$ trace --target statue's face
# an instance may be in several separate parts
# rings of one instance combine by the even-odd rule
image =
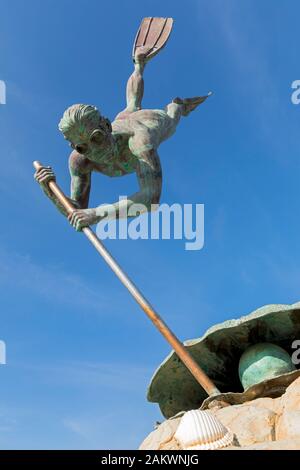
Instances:
[[[72,136],[68,136],[68,139],[72,148],[89,159],[96,162],[100,162],[104,160],[109,156],[111,156],[114,150],[114,141],[111,132],[100,127],[96,128],[88,129],[85,126],[73,132]]]

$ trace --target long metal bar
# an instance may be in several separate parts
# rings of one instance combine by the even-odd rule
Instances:
[[[218,389],[203,370],[195,361],[185,347],[173,333],[136,286],[125,273],[116,261],[90,227],[84,227],[82,231],[94,246],[97,251],[103,258],[122,283],[127,289],[156,327],[175,351],[179,357],[197,381],[210,396],[221,392]],[[50,189],[64,207],[68,214],[72,213],[75,209],[54,180],[48,183]],[[34,160],[33,165],[36,170],[43,166],[40,162]]]

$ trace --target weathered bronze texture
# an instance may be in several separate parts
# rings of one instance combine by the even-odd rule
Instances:
[[[256,343],[245,350],[241,356],[239,362],[239,377],[244,389],[245,390],[252,386],[269,379],[271,379],[290,372],[294,371],[296,368],[292,361],[292,357],[286,350],[275,344],[266,342],[262,343]]]
[[[127,107],[117,115],[113,122],[103,116],[96,107],[83,104],[75,104],[66,110],[59,124],[59,129],[70,144],[73,150],[69,158],[69,166],[71,177],[71,198],[66,197],[56,183],[54,173],[51,167],[46,167],[35,161],[35,178],[45,193],[65,216],[76,230],[83,232],[172,347],[199,384],[211,395],[219,392],[217,388],[155,311],[142,294],[123,271],[89,226],[105,218],[121,217],[121,213],[130,216],[129,209],[134,204],[142,204],[149,211],[160,202],[162,182],[161,166],[157,151],[160,144],[173,135],[182,116],[186,116],[206,99],[208,95],[186,99],[176,98],[163,109],[142,109],[142,102],[144,86],[143,73],[147,62],[163,48],[169,37],[173,23],[172,18],[145,18],[142,22],[136,37],[133,49],[134,59],[134,70],[127,83],[126,95]],[[125,175],[134,172],[137,176],[140,190],[125,201],[94,208],[88,208],[92,172],[98,172],[112,177]]]
[[[188,340],[183,343],[197,363],[201,364],[206,373],[223,393],[213,398],[206,398],[206,393],[188,373],[174,353],[170,353],[155,371],[148,389],[147,397],[149,401],[158,403],[164,416],[169,418],[181,411],[186,411],[200,407],[203,402],[204,409],[213,400],[227,401],[231,404],[237,404],[262,396],[277,396],[284,392],[286,386],[300,375],[300,370],[289,372],[274,378],[265,380],[248,388],[245,392],[239,380],[238,367],[240,358],[245,350],[252,345],[263,342],[273,343],[281,347],[291,355],[294,351],[292,347],[293,341],[300,337],[300,302],[292,305],[268,305],[238,319],[230,320],[213,326],[200,338]]]
[[[136,204],[143,205],[143,211],[152,211],[160,201],[162,186],[162,172],[158,149],[161,143],[170,138],[175,132],[182,117],[186,116],[202,103],[210,94],[193,98],[175,98],[162,109],[141,109],[144,90],[144,81],[143,76],[146,65],[165,45],[172,29],[173,22],[172,18],[145,18],[142,22],[134,44],[134,70],[127,83],[126,94],[126,108],[118,114],[112,122],[103,116],[96,107],[84,104],[75,104],[66,110],[59,124],[59,128],[65,138],[70,144],[73,150],[69,158],[69,167],[71,178],[71,191],[70,200],[75,208],[68,217],[72,226],[79,231],[83,228],[97,223],[105,218],[134,217],[137,213],[129,210]],[[140,190],[125,200],[92,208],[88,208],[91,185],[91,176],[94,171],[112,177],[136,173]],[[50,167],[43,167],[36,172],[35,177],[45,193],[65,216],[67,215],[59,200],[48,188],[47,183],[56,178]]]

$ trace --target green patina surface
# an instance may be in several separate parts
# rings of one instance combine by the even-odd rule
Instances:
[[[277,345],[269,343],[258,343],[247,349],[242,355],[239,362],[239,378],[245,390],[253,385],[268,379],[270,379],[286,373],[291,372],[296,369],[291,359],[291,356],[282,348]]]
[[[300,332],[300,302],[292,305],[267,305],[241,318],[227,321],[213,326],[201,337],[193,340],[189,340],[184,343],[191,354],[223,393],[232,392],[240,394],[244,391],[239,379],[238,370],[239,360],[244,351],[250,346],[257,343],[266,342],[274,343],[286,350],[290,355],[293,351],[291,348],[293,340],[299,338]],[[173,351],[157,369],[152,378],[148,391],[147,397],[149,401],[158,403],[164,416],[170,417],[183,410],[197,409],[207,397],[206,391],[199,385]],[[297,371],[288,374],[281,382],[285,384],[293,377],[297,375]],[[257,385],[258,392],[249,389],[247,397],[255,397],[261,388]],[[268,390],[268,383],[263,388]],[[277,379],[273,379],[274,387]]]
[[[169,18],[144,18],[139,31],[143,38],[141,44],[134,42],[134,69],[128,80],[126,88],[126,108],[119,113],[112,122],[107,118],[94,106],[83,104],[75,104],[66,109],[58,127],[73,150],[69,158],[69,167],[71,179],[71,187],[70,202],[77,208],[68,217],[72,226],[79,231],[88,226],[96,224],[104,219],[113,219],[121,217],[134,217],[140,214],[142,204],[144,212],[157,208],[160,201],[162,186],[162,171],[158,151],[161,143],[170,138],[175,132],[182,117],[186,116],[204,102],[209,95],[187,98],[175,98],[162,109],[143,109],[142,104],[144,92],[144,70],[150,59],[156,55],[166,43],[172,28],[173,20]],[[88,208],[93,173],[100,173],[112,177],[119,177],[136,172],[139,190],[121,202],[117,201],[112,204],[101,204],[92,208]],[[48,189],[48,183],[56,178],[53,171],[50,167],[41,167],[34,176],[46,194],[64,215],[68,215],[55,195]],[[136,204],[140,206],[138,211],[132,210]]]

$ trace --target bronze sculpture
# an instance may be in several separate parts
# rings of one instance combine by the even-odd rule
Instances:
[[[128,81],[126,94],[127,104],[126,108],[116,116],[113,122],[102,116],[96,107],[82,104],[75,104],[66,110],[59,124],[60,130],[73,149],[69,159],[69,166],[71,177],[71,193],[70,200],[77,209],[69,216],[69,220],[76,230],[98,223],[104,217],[110,218],[119,217],[121,212],[129,217],[128,211],[133,204],[143,204],[148,212],[159,203],[162,184],[162,174],[159,156],[157,151],[160,144],[173,135],[182,116],[186,116],[210,95],[186,99],[176,98],[162,110],[154,109],[142,109],[142,102],[144,86],[143,75],[146,63],[160,51],[167,41],[174,21],[170,18],[145,18],[138,32],[133,49],[134,70]],[[99,172],[112,177],[124,175],[135,172],[137,176],[140,190],[126,200],[111,205],[88,208],[92,172]],[[56,179],[53,170],[49,167],[41,167],[35,174],[36,179],[46,194],[66,216],[65,211],[57,199],[48,189],[48,182]]]
[[[89,226],[89,224],[96,223],[101,217],[96,213],[97,209],[87,209],[90,187],[90,175],[92,171],[101,171],[115,177],[133,171],[137,173],[141,188],[140,192],[127,201],[129,206],[141,200],[149,211],[152,201],[159,201],[161,184],[160,164],[156,149],[161,142],[172,135],[181,116],[186,115],[205,100],[207,96],[184,100],[176,99],[164,110],[136,110],[141,104],[143,86],[142,73],[145,63],[163,47],[168,38],[172,25],[172,20],[163,18],[145,18],[142,23],[136,39],[134,48],[135,70],[128,83],[127,107],[112,124],[98,112],[97,108],[87,105],[75,105],[67,109],[59,126],[74,149],[70,157],[72,184],[71,198],[66,197],[55,181],[55,175],[50,167],[46,167],[37,161],[33,163],[35,170],[35,178],[41,186],[45,193],[68,218],[77,231],[82,231],[156,327],[172,347],[182,362],[210,397],[220,392],[205,373],[135,285],[121,268]]]
[[[143,94],[143,71],[148,60],[158,53],[168,39],[172,26],[172,19],[147,18],[143,22],[136,38],[134,49],[134,71],[127,84],[127,107],[111,122],[102,116],[95,107],[87,105],[74,105],[67,109],[59,125],[60,129],[73,148],[70,158],[71,186],[71,198],[66,198],[56,184],[52,169],[35,162],[35,177],[46,194],[67,217],[75,229],[84,233],[129,291],[174,350],[158,369],[153,378],[148,393],[149,401],[158,402],[164,415],[168,417],[180,411],[200,407],[209,407],[212,402],[235,404],[255,397],[278,394],[300,374],[300,370],[293,370],[291,363],[285,372],[271,377],[263,375],[263,380],[257,381],[257,374],[253,374],[250,384],[242,393],[237,382],[237,359],[247,348],[256,344],[253,337],[259,333],[258,342],[286,343],[294,332],[299,330],[299,306],[276,309],[257,313],[235,325],[231,322],[224,327],[214,328],[201,339],[182,344],[167,326],[108,252],[89,226],[100,221],[105,213],[112,217],[120,216],[121,209],[120,202],[110,206],[87,209],[91,183],[90,178],[93,171],[100,172],[110,176],[121,176],[136,171],[141,190],[125,201],[125,214],[134,203],[143,204],[148,211],[159,202],[162,182],[160,162],[157,152],[159,145],[174,133],[181,116],[186,116],[210,95],[184,100],[176,98],[163,110],[142,110],[141,105]],[[278,319],[278,313],[287,313],[283,322]],[[268,360],[267,367],[273,369],[273,361]],[[274,314],[277,322],[268,322]],[[199,365],[204,364],[204,371]],[[206,393],[210,396],[205,401]],[[238,334],[233,335],[234,328]],[[223,389],[221,394],[217,387]]]

